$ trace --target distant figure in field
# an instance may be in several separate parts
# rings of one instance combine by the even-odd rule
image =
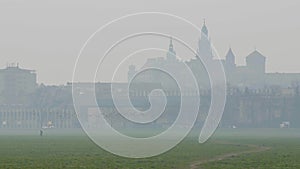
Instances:
[[[43,136],[43,130],[41,128],[40,132],[40,136]]]

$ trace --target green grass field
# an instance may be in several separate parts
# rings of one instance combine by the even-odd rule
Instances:
[[[128,168],[147,169],[160,168],[164,169],[199,168],[300,168],[300,129],[219,129],[209,141],[204,144],[198,144],[196,133],[192,134],[176,147],[168,152],[156,157],[141,159],[131,159],[119,157],[111,154],[103,150],[96,145],[80,130],[59,130],[61,131],[50,130],[46,131],[43,137],[38,136],[39,131],[30,130],[18,131],[13,130],[9,131],[0,130],[0,168],[92,168],[115,169]],[[270,149],[258,152],[244,153],[253,149],[258,149],[261,147],[266,147]],[[217,157],[221,157],[224,156],[223,160],[211,160]],[[190,165],[199,163],[200,161],[202,165]],[[239,155],[230,155],[230,153],[235,153]]]

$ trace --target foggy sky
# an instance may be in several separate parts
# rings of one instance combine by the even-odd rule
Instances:
[[[89,36],[101,26],[113,19],[132,13],[150,11],[168,12],[185,18],[200,27],[202,26],[203,18],[205,18],[214,45],[222,58],[226,53],[230,45],[236,55],[236,60],[238,64],[244,64],[245,57],[256,48],[267,57],[267,72],[300,72],[300,53],[299,49],[300,29],[300,24],[299,20],[300,12],[300,1],[296,0],[280,1],[264,0],[247,0],[243,1],[235,0],[207,0],[203,1],[199,0],[183,1],[175,0],[155,0],[147,1],[143,0],[123,1],[104,1],[52,0],[47,2],[36,0],[0,0],[0,68],[5,68],[7,63],[18,62],[22,68],[27,68],[37,70],[38,76],[38,83],[53,84],[64,84],[72,79],[73,68],[80,49]]]

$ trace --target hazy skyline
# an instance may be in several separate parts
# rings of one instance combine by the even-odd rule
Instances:
[[[236,60],[237,64],[244,64],[245,57],[256,48],[267,57],[267,72],[300,72],[299,61],[300,52],[298,48],[298,41],[300,38],[300,22],[298,21],[300,2],[295,0],[275,2],[276,1],[247,1],[229,0],[219,1],[215,0],[197,1],[175,1],[167,0],[162,2],[157,0],[151,1],[142,1],[138,0],[122,2],[124,1],[60,1],[56,0],[48,2],[34,1],[21,1],[1,0],[0,5],[0,58],[2,62],[0,68],[4,68],[8,62],[18,62],[21,67],[31,69],[37,70],[38,78],[38,83],[53,84],[64,84],[72,79],[73,67],[79,51],[82,46],[89,36],[100,27],[111,20],[131,13],[149,11],[155,11],[171,13],[185,18],[201,27],[205,17],[212,38],[212,42],[222,57],[224,57],[230,45],[236,55]],[[195,40],[199,39],[199,35],[195,35]]]

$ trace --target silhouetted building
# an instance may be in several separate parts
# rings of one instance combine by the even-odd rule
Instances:
[[[246,64],[248,68],[249,73],[256,74],[264,74],[265,72],[265,63],[266,57],[264,56],[256,50],[250,54],[246,57]]]
[[[224,66],[226,70],[230,72],[234,72],[236,69],[235,56],[231,48],[229,48],[229,50],[226,55],[226,58]]]
[[[21,69],[18,65],[13,64],[9,64],[5,69],[0,69],[0,85],[1,103],[4,104],[24,104],[26,101],[26,97],[30,94],[34,92],[37,86],[36,79],[36,74],[34,70]]]
[[[201,35],[200,35],[201,37],[198,42],[198,48],[197,52],[198,56],[200,56],[204,59],[208,59],[212,60],[213,59],[213,55],[211,43],[210,36],[209,38],[209,33],[207,27],[205,23],[205,20],[201,30]]]
[[[190,67],[194,74],[198,82],[199,87],[203,89],[210,88],[210,82],[208,76],[207,70],[201,61],[205,60],[212,64],[212,65],[222,63],[225,71],[227,83],[233,86],[236,86],[242,88],[246,87],[253,88],[261,88],[267,86],[278,86],[287,87],[294,83],[300,83],[300,73],[266,73],[266,57],[257,50],[256,49],[247,56],[246,57],[246,65],[236,65],[235,58],[237,58],[230,47],[224,59],[219,60],[214,58],[214,53],[212,47],[208,29],[205,22],[205,20],[201,30],[201,36],[198,42],[197,51],[197,56],[192,59],[185,62]],[[183,70],[179,67],[184,63],[183,61],[176,59],[176,53],[171,39],[170,43],[169,48],[166,59],[162,57],[148,59],[144,67],[150,65],[153,67],[170,67],[171,65],[173,71],[178,71]],[[157,75],[148,73],[142,77],[144,78],[140,78],[140,82],[149,82],[157,81]],[[134,74],[140,71],[135,69],[134,65],[130,65],[128,74],[130,80]],[[165,83],[164,87],[170,84],[163,81],[162,84]],[[166,81],[168,81],[166,77]]]

